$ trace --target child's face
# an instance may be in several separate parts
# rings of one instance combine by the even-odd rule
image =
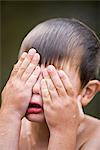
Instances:
[[[70,65],[68,62],[63,68],[62,70],[66,73],[69,79],[73,86],[73,88],[77,97],[78,93],[79,95],[81,84],[78,72],[76,71],[74,67],[70,67]],[[40,103],[39,104],[43,105],[41,93],[40,83],[42,78],[43,78],[42,75],[42,73],[41,73],[34,87],[33,88],[33,93],[31,102],[32,101],[36,103]],[[35,114],[36,113],[28,114],[26,115],[27,119],[33,122],[40,122],[44,121],[44,115],[43,110],[42,112]],[[44,65],[41,65],[41,71],[45,68]]]

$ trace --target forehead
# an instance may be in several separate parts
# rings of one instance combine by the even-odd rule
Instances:
[[[78,74],[76,75],[79,76],[79,65],[78,64],[74,62],[74,64],[71,60],[67,61],[65,60],[67,59],[64,59],[60,61],[57,60],[52,63],[52,62],[45,65],[43,64],[39,65],[41,66],[41,69],[43,69],[50,65],[52,65],[58,70],[62,70],[67,74],[70,76]]]
[[[66,75],[70,81],[72,83],[73,87],[76,91],[80,89],[80,85],[81,85],[79,74],[78,70],[75,69],[75,67],[70,67],[70,63],[69,62],[66,64],[64,64],[62,68],[59,68],[55,66],[55,67],[57,70],[62,69],[66,74]],[[43,65],[41,65],[41,69],[44,69],[46,67]]]
[[[47,63],[45,67],[49,66],[47,65],[51,65],[55,66],[55,68],[59,70],[60,69],[64,70],[66,73],[66,71],[70,72],[74,72],[74,73],[79,71],[80,65],[80,60],[78,56],[75,56],[71,57],[67,59],[67,57],[65,57],[59,60],[59,59],[52,60],[52,61]]]

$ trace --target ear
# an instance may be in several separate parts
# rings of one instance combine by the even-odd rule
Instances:
[[[82,97],[81,102],[83,106],[86,106],[93,98],[96,94],[96,93],[100,91],[100,81],[96,80],[92,80],[88,82],[88,83],[83,89],[81,95],[82,93]]]

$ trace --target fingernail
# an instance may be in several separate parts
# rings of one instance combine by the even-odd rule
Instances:
[[[39,69],[41,68],[38,66],[36,66],[37,71]]]
[[[40,57],[41,56],[37,53],[35,53],[35,57],[36,59]]]
[[[37,52],[36,51],[36,50],[32,48],[32,49],[29,50],[28,54],[32,55]]]
[[[49,65],[47,68],[48,71],[51,72],[55,70],[53,69],[55,69],[53,65]]]
[[[21,57],[25,58],[24,57],[28,54],[25,52],[23,52]]]
[[[59,70],[58,72],[60,77],[63,77],[64,75],[62,70]]]

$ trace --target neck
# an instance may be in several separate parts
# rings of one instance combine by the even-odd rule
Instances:
[[[34,135],[33,138],[33,142],[36,147],[38,146],[39,147],[47,147],[49,140],[49,130],[47,126],[46,122],[41,122],[43,123],[32,123],[31,127],[32,135]]]
[[[39,149],[42,148],[40,149],[44,148],[42,149],[46,148],[45,149],[48,147],[49,139],[50,135],[49,130],[47,126],[46,122],[41,122],[43,123],[31,123],[31,130],[33,142],[32,142],[35,148]],[[85,132],[86,128],[86,121],[87,123],[86,119],[87,121],[86,116],[84,120],[82,123],[81,123],[77,131],[77,144],[80,145],[79,143],[82,143],[83,139],[83,133]]]

